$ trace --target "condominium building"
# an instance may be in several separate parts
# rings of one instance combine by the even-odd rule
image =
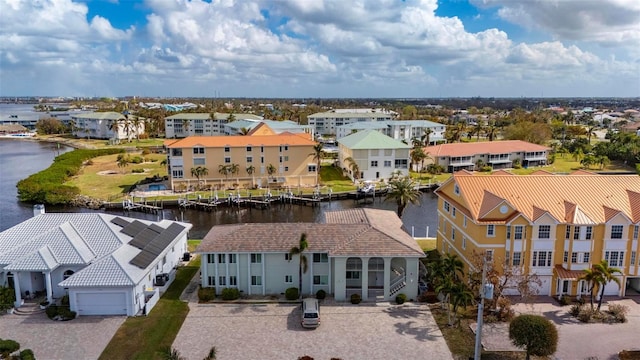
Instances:
[[[267,120],[241,119],[243,120],[236,120],[230,123],[224,124],[222,130],[224,135],[244,135],[263,123],[273,130],[277,134],[286,132],[293,133],[309,133],[314,139],[314,127],[307,125],[300,125],[294,121],[286,120],[281,121]]]
[[[256,115],[239,113],[238,114],[220,113],[179,113],[165,118],[165,130],[166,138],[182,138],[190,136],[207,136],[224,135],[224,125],[239,119],[257,120],[262,120],[262,117]]]
[[[472,171],[480,168],[484,166],[490,166],[494,169],[512,168],[516,162],[525,167],[546,165],[548,154],[550,148],[543,146],[519,140],[507,140],[503,141],[484,142],[464,143],[451,143],[425,147],[423,151],[429,155],[430,159],[424,163],[434,163],[443,167],[446,172],[453,172],[461,170],[467,170]]]
[[[198,185],[219,188],[236,187],[299,186],[310,186],[316,184],[316,170],[318,165],[313,158],[313,148],[316,143],[312,141],[309,134],[293,134],[289,133],[275,134],[263,131],[258,134],[244,136],[240,135],[222,136],[193,136],[178,140],[167,140],[169,171],[171,186],[174,190],[188,189]],[[205,173],[191,172],[198,167],[205,168]]]
[[[410,146],[374,130],[364,130],[345,137],[338,140],[338,162],[351,179],[372,180],[378,180],[389,178],[394,174],[399,174],[403,176],[408,175],[409,155],[411,147]]]
[[[589,293],[589,286],[581,277],[586,269],[603,260],[623,272],[618,278],[622,287],[613,282],[605,285],[605,295],[624,296],[626,292],[640,293],[640,270],[638,266],[638,239],[640,220],[640,178],[636,175],[599,175],[581,171],[571,175],[555,175],[542,172],[524,176],[512,175],[503,170],[497,175],[478,175],[462,171],[456,173],[435,192],[438,197],[438,218],[437,249],[443,253],[455,254],[465,262],[465,268],[472,267],[472,254],[487,252],[493,262],[504,262],[506,266],[517,268],[526,274],[536,274],[542,283],[538,294],[552,296],[582,296]]]
[[[444,124],[423,120],[391,120],[393,121],[369,122],[356,122],[336,127],[336,138],[339,139],[361,130],[376,130],[394,139],[402,141],[411,144],[415,138],[429,144],[434,144],[446,142],[445,136],[446,128]]]
[[[338,126],[359,122],[372,122],[389,121],[397,118],[398,113],[384,109],[335,109],[326,112],[316,113],[308,116],[308,124],[314,127],[317,134],[324,134],[335,135]]]
[[[72,134],[77,137],[84,138],[113,139],[118,140],[128,139],[130,140],[145,133],[145,123],[144,119],[131,115],[126,115],[116,112],[90,112],[90,113],[71,114]]]

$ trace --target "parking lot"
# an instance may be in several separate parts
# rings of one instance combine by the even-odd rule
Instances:
[[[411,359],[415,358],[452,359],[451,355],[439,329],[425,305],[409,304],[399,305],[381,304],[320,304],[321,324],[317,329],[303,329],[300,323],[300,306],[291,304],[201,304],[190,302],[190,312],[174,343],[174,347],[187,359],[200,359],[206,356],[212,346],[216,346],[218,359],[295,359],[306,354],[317,360],[328,360],[333,357],[344,359]]]

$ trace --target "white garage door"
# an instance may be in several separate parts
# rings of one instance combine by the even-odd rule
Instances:
[[[77,293],[76,296],[77,311],[79,315],[127,315],[126,296],[126,292],[98,292],[96,293]]]
[[[541,296],[547,296],[551,295],[551,283],[552,277],[550,276],[538,276],[539,280],[541,281],[541,285],[538,287],[538,295]]]

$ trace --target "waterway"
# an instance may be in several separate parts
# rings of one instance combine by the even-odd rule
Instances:
[[[322,222],[325,211],[363,207],[396,210],[395,202],[377,198],[373,203],[369,197],[368,203],[344,200],[325,202],[316,207],[285,204],[287,205],[275,204],[268,209],[232,208],[223,208],[210,212],[194,210],[181,210],[177,208],[166,208],[159,215],[143,213],[129,212],[126,216],[151,220],[156,220],[160,218],[184,220],[194,224],[189,237],[201,238],[215,225],[222,224],[245,223],[302,222]],[[48,167],[58,153],[73,150],[66,147],[59,147],[55,144],[26,140],[2,139],[0,143],[0,232],[33,216],[32,205],[18,202],[16,183],[29,175]],[[425,236],[428,228],[430,236],[435,236],[437,221],[437,201],[431,193],[426,193],[421,198],[421,204],[417,206],[411,204],[404,210],[403,221],[408,232],[417,237]],[[50,207],[45,210],[51,212],[91,212],[92,210],[73,207]],[[110,214],[126,215],[120,210],[110,210]]]

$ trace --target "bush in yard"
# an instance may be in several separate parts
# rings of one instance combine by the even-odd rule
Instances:
[[[582,307],[581,307],[577,317],[579,321],[587,323],[590,322],[595,315],[596,314],[596,310],[592,310],[589,306],[584,306]]]
[[[398,304],[402,304],[406,302],[407,298],[405,294],[402,293],[396,296],[396,303]]]
[[[620,304],[609,304],[608,307],[608,313],[612,315],[617,322],[623,323],[627,321],[626,316],[627,312],[628,314],[629,309],[628,307]]]
[[[582,305],[578,304],[575,304],[570,307],[569,314],[573,316],[573,317],[577,317],[579,315],[582,308]]]
[[[20,349],[20,347],[19,343],[13,340],[4,340],[0,339],[0,358],[9,358],[9,354],[10,354]]]
[[[356,293],[351,295],[350,300],[352,304],[359,304],[362,300],[361,295]]]
[[[510,324],[509,329],[509,337],[514,345],[525,350],[526,354],[526,360],[530,359],[531,355],[538,356],[549,356],[556,352],[558,341],[558,334],[557,329],[554,324],[543,316],[526,314],[515,317]]]
[[[33,351],[30,349],[26,349],[19,352],[19,359],[22,360],[35,360],[35,357]]]
[[[326,291],[325,291],[321,289],[316,292],[316,298],[320,300],[322,300],[326,298]]]
[[[13,308],[15,300],[15,293],[14,289],[7,287],[0,287],[0,311],[8,310],[9,309]]]
[[[200,302],[207,302],[215,299],[215,288],[209,287],[200,287],[198,290],[198,298]]]
[[[143,169],[132,169],[132,171],[130,172],[135,173],[143,173],[146,171]]]
[[[287,288],[285,292],[285,298],[288,300],[294,300],[298,299],[299,295],[298,289],[295,287],[289,287],[291,288]]]
[[[227,300],[227,301],[231,300],[235,300],[240,298],[240,293],[238,289],[236,288],[224,288],[221,293],[221,296],[223,300]]]
[[[139,164],[143,162],[143,158],[139,156],[135,156],[131,158],[130,162],[134,164]]]

